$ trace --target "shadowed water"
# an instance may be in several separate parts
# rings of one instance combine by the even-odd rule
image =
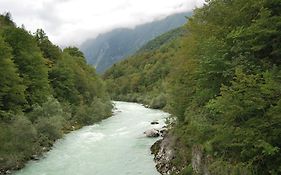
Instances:
[[[25,168],[13,174],[16,175],[159,175],[154,166],[153,157],[150,153],[150,147],[157,139],[146,138],[143,133],[146,129],[162,127],[165,119],[169,114],[159,110],[154,110],[145,108],[139,104],[123,102],[115,102],[116,108],[113,117],[112,117],[92,126],[88,126],[76,131],[72,132],[56,142],[52,150],[45,154],[41,160],[37,161],[30,161]],[[152,126],[150,122],[157,119],[161,124]]]

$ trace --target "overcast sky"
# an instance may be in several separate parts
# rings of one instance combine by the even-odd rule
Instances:
[[[70,45],[76,45],[77,46],[86,39],[95,37],[99,34],[113,29],[119,27],[129,27],[131,28],[137,25],[163,18],[171,14],[180,12],[189,11],[203,4],[204,0],[0,0],[0,13],[9,12],[13,15],[11,16],[18,26],[24,25],[26,29],[32,32],[36,31],[37,28],[42,28],[47,34],[52,42],[61,46]]]

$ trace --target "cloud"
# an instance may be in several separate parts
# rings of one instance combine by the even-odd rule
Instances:
[[[143,23],[150,22],[157,19],[161,19],[171,14],[185,11],[189,11],[203,4],[204,0],[0,0],[0,13],[11,12],[14,21],[19,25],[24,24],[27,30],[34,32],[36,29],[41,28],[47,33],[50,39],[55,43],[62,46],[67,45],[78,45],[86,39],[95,37],[99,34],[120,27],[129,27],[131,28]]]

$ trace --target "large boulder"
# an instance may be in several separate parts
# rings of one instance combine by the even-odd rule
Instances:
[[[148,137],[159,137],[160,135],[159,131],[156,129],[151,129],[144,132],[144,134]]]

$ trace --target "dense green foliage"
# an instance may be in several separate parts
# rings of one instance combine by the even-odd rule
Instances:
[[[142,52],[112,67],[105,75],[112,97],[118,99],[127,99],[132,100],[132,95],[136,96],[137,101],[147,102],[141,99],[155,98],[161,102],[166,101],[165,108],[177,117],[177,123],[172,132],[178,142],[175,144],[176,156],[172,163],[181,170],[181,174],[192,174],[191,167],[192,149],[196,147],[202,148],[205,159],[211,174],[230,174],[236,175],[243,174],[274,175],[281,174],[281,159],[280,155],[281,141],[281,69],[280,65],[281,45],[281,6],[280,1],[258,0],[210,0],[201,9],[196,9],[186,26],[188,32],[182,37],[170,42],[163,44],[156,50]]]
[[[170,58],[174,56],[174,54],[180,47],[177,41],[173,40],[180,37],[183,35],[184,30],[182,27],[162,35],[153,40],[146,45],[135,55],[119,63],[115,64],[103,75],[106,80],[107,84],[107,88],[111,95],[114,99],[121,100],[144,103],[150,105],[155,108],[162,108],[166,105],[165,101],[166,97],[166,93],[164,89],[166,89],[166,84],[163,80],[170,73],[172,61]]]
[[[111,115],[111,103],[105,89],[104,83],[97,75],[94,68],[86,64],[86,61],[81,51],[74,47],[65,48],[63,51],[57,46],[53,45],[49,40],[44,31],[40,29],[33,35],[21,28],[17,28],[10,18],[9,14],[4,15],[0,15],[0,144],[0,174],[8,169],[14,169],[21,168],[26,161],[41,154],[44,150],[48,150],[55,140],[62,137],[63,133],[101,120]]]
[[[189,16],[192,14],[190,12],[186,13],[182,13],[176,14],[169,16],[164,19],[155,21],[137,26],[134,29],[124,28],[115,29],[106,33],[99,35],[97,38],[88,40],[81,45],[81,49],[84,53],[89,63],[95,65],[97,72],[103,73],[107,69],[115,63],[133,54],[145,44],[150,40],[168,31],[183,25],[185,22],[185,16]]]

